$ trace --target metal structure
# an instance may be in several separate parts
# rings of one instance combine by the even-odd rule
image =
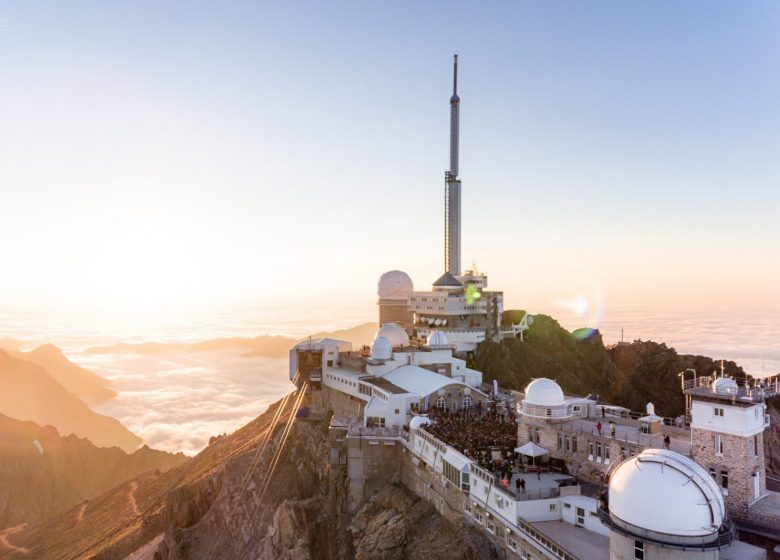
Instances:
[[[449,170],[445,172],[445,270],[454,276],[459,276],[461,266],[460,262],[461,230],[460,218],[461,214],[461,182],[458,178],[459,146],[459,106],[460,100],[457,94],[457,55],[454,55],[453,93],[450,99],[450,161]]]

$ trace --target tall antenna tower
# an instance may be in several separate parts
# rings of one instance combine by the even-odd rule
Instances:
[[[450,99],[450,162],[449,169],[445,173],[445,270],[454,276],[459,276],[461,267],[460,258],[461,232],[461,183],[458,178],[459,150],[459,106],[460,100],[457,94],[457,80],[458,58],[457,53],[454,57],[453,76],[453,93]]]

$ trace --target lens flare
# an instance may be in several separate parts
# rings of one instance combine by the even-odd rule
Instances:
[[[579,323],[572,334],[579,340],[586,340],[599,333],[599,327],[603,318],[605,309],[605,300],[603,291],[600,283],[596,279],[592,279],[588,283],[587,289],[573,297],[564,299],[557,301],[557,305],[565,309],[573,314],[576,321]]]

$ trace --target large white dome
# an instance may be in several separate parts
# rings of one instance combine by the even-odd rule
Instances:
[[[392,345],[389,339],[383,336],[378,336],[372,343],[371,352],[371,356],[373,359],[384,360],[392,359],[393,348],[392,350]]]
[[[398,323],[385,323],[377,332],[374,338],[384,337],[389,340],[393,348],[407,346],[409,345],[409,337],[405,330]]]
[[[688,457],[669,450],[647,449],[638,455],[630,458],[619,465],[610,477],[609,490],[609,511],[611,515],[626,523],[648,530],[675,536],[692,536],[699,537],[716,534],[725,517],[724,500],[720,489],[704,468]]]
[[[409,293],[413,292],[413,284],[411,279],[405,272],[397,270],[393,270],[384,273],[380,278],[378,284],[378,295],[380,299],[394,299],[405,300]]]
[[[523,403],[531,405],[553,407],[561,406],[565,404],[563,391],[555,381],[545,378],[540,378],[532,381],[526,388]]]

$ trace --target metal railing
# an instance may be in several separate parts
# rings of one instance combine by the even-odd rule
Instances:
[[[708,550],[728,546],[736,537],[736,528],[730,519],[725,519],[716,534],[701,536],[686,536],[674,535],[650,530],[631,524],[611,515],[606,509],[600,506],[596,512],[601,522],[612,530],[629,537],[636,538],[664,547],[679,549],[695,549]]]

